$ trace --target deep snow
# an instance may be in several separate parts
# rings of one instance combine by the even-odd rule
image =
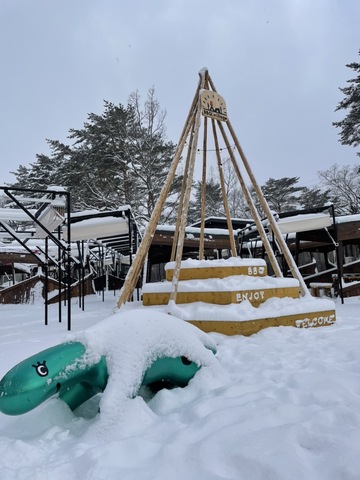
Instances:
[[[268,328],[250,337],[209,334],[210,340],[217,344],[217,356],[202,368],[186,388],[160,392],[146,403],[143,398],[121,399],[122,378],[115,376],[111,388],[104,393],[102,413],[91,418],[94,411],[92,404],[82,410],[83,417],[74,415],[61,400],[54,398],[27,414],[11,418],[0,413],[0,480],[76,480],[162,479],[185,480],[245,479],[250,480],[347,480],[360,478],[360,297],[336,303],[337,321],[335,325],[313,329],[299,329],[291,327]],[[87,298],[84,313],[73,303],[73,332],[66,332],[66,319],[60,325],[57,320],[57,306],[51,306],[49,325],[43,326],[43,308],[40,304],[26,306],[0,305],[0,377],[24,358],[48,347],[77,336],[86,337],[91,345],[100,345],[104,338],[109,345],[109,325],[115,321],[113,314],[116,297],[109,293],[103,303],[98,295]],[[120,339],[114,334],[114,348],[128,347],[125,339]],[[89,328],[110,316],[103,326]],[[128,315],[135,315],[128,306]],[[147,332],[138,331],[139,338]]]

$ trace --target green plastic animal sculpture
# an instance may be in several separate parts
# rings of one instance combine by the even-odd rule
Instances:
[[[99,362],[94,364],[88,361],[85,346],[79,342],[72,342],[58,345],[45,350],[24,360],[9,371],[0,382],[0,411],[5,414],[12,415],[18,415],[23,414],[33,409],[52,396],[58,395],[73,410],[98,393],[103,392],[106,387],[109,377],[106,359],[103,355]],[[156,391],[161,388],[182,387],[186,386],[200,368],[196,363],[192,362],[185,357],[158,357],[144,373],[141,386],[148,386]]]

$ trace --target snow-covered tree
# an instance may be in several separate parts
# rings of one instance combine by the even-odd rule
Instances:
[[[221,187],[218,181],[212,176],[206,181],[205,206],[205,216],[210,217],[219,216],[223,217],[225,214],[222,196]],[[202,186],[202,182],[196,181],[194,189],[194,199],[190,201],[188,216],[188,223],[198,222],[201,217],[201,208]]]
[[[318,174],[324,187],[328,188],[330,193],[329,195],[331,200],[334,204],[335,210],[338,214],[355,214],[360,213],[360,165],[348,166],[350,165],[341,166],[334,164],[328,169],[323,171],[319,171]]]
[[[104,112],[100,115],[92,113],[88,115],[88,120],[80,130],[71,129],[69,138],[73,141],[71,158],[65,163],[61,173],[64,185],[80,186],[77,192],[73,191],[74,204],[77,209],[93,208],[102,209],[116,208],[123,204],[132,204],[133,198],[136,194],[136,185],[127,152],[130,132],[134,121],[134,116],[131,108],[109,102],[104,102]]]
[[[225,187],[228,203],[230,214],[232,218],[249,218],[251,217],[249,208],[247,204],[240,185],[238,178],[232,165],[229,159],[224,159],[222,163]]]
[[[347,81],[349,85],[339,89],[346,96],[338,105],[335,111],[345,109],[347,113],[344,119],[337,122],[333,122],[334,127],[340,128],[339,136],[341,144],[356,147],[360,146],[360,63],[354,62],[346,65],[346,66],[356,72],[357,76]],[[358,156],[360,156],[360,152],[356,152]]]
[[[95,209],[115,209],[124,204],[130,204],[141,224],[148,219],[156,202],[165,179],[175,151],[174,144],[166,140],[165,123],[165,112],[161,111],[153,87],[148,93],[144,106],[141,105],[138,91],[129,96],[128,106],[118,105],[105,101],[103,114],[90,113],[82,129],[69,129],[70,145],[54,140],[48,140],[50,155],[37,155],[37,160],[27,168],[21,165],[15,173],[17,183],[12,186],[35,188],[44,188],[52,184],[61,185],[68,188],[72,195],[72,206],[74,210]]]
[[[133,199],[133,203],[137,203],[137,210],[145,220],[149,219],[154,208],[167,175],[175,150],[173,143],[165,141],[165,122],[166,112],[160,109],[160,104],[156,98],[154,88],[151,88],[148,92],[143,110],[141,107],[140,96],[137,91],[130,95],[129,100],[129,104],[134,115],[134,122],[132,127],[129,132],[129,147],[127,150],[127,157],[136,180],[137,188],[136,193],[138,200]],[[173,193],[177,199],[176,193],[180,191],[181,185],[179,176],[174,179],[171,191],[169,193],[169,199]],[[174,211],[174,203],[170,199],[165,206],[166,213],[163,218],[168,218]]]
[[[43,189],[52,184],[57,184],[57,176],[58,170],[61,165],[62,158],[55,154],[50,157],[43,154],[37,154],[35,162],[31,163],[29,167],[27,167],[20,165],[16,172],[10,172],[16,174],[16,183],[12,184],[13,187],[29,188],[38,189]]]
[[[300,177],[284,177],[279,179],[269,178],[261,188],[264,195],[271,209],[279,213],[294,210],[299,207],[299,194],[302,190],[302,186],[297,186]]]
[[[303,187],[300,195],[299,196],[299,204],[300,208],[304,209],[308,209],[315,208],[323,206],[330,201],[332,201],[331,190],[329,189],[322,189],[318,187],[311,188]]]

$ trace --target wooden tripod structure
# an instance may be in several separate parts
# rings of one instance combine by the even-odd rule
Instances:
[[[299,282],[301,294],[305,296],[310,294],[284,239],[266,200],[256,180],[227,115],[225,101],[217,92],[207,69],[199,71],[199,82],[171,165],[168,174],[133,263],[127,275],[117,303],[118,308],[131,299],[142,270],[165,203],[184,149],[187,145],[186,161],[182,187],[178,209],[178,213],[171,256],[171,261],[175,262],[170,298],[170,302],[176,302],[185,235],[185,231],[195,167],[195,162],[198,151],[199,135],[202,117],[204,118],[203,139],[203,147],[201,222],[199,256],[200,260],[204,258],[205,203],[206,183],[208,121],[210,120],[214,143],[220,182],[230,241],[231,253],[233,257],[237,256],[231,219],[227,199],[219,145],[219,133],[229,154],[231,163],[236,175],[276,277],[283,277],[279,266],[260,217],[239,167],[239,163],[242,163],[267,219],[268,224],[273,233],[278,246],[284,257],[292,274]]]

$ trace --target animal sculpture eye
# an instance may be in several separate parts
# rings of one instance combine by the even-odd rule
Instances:
[[[36,365],[32,365],[35,369],[37,374],[41,377],[43,377],[47,376],[49,372],[47,367],[46,365],[46,361],[43,361],[43,363],[37,362],[37,364]]]
[[[183,356],[182,355],[181,360],[184,365],[189,365],[193,362],[187,358],[188,357]]]

